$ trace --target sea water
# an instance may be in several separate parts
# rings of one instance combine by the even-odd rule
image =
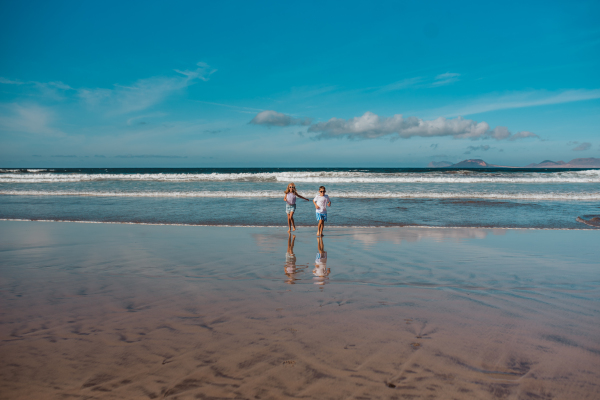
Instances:
[[[600,215],[600,169],[469,169],[418,169],[278,168],[213,169],[205,168],[168,169],[148,168],[105,169],[89,168],[47,168],[13,169],[0,169],[0,219],[166,224],[264,226],[286,226],[284,191],[288,183],[295,182],[299,194],[311,200],[297,199],[296,225],[315,225],[315,210],[312,202],[320,186],[324,185],[332,201],[328,214],[328,224],[335,226],[395,226],[595,229],[577,221],[577,216],[587,219]]]

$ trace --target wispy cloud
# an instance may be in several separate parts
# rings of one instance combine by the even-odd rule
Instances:
[[[520,131],[511,136],[507,137],[509,141],[514,141],[519,139],[532,138],[536,138],[540,139],[538,135],[528,131]]]
[[[592,146],[592,144],[588,142],[583,142],[585,143],[582,143],[576,147],[571,150],[575,151],[584,151],[589,150]]]
[[[0,77],[0,84],[27,86],[37,89],[42,96],[53,99],[64,99],[67,92],[71,91],[84,101],[87,106],[95,111],[101,111],[113,115],[127,114],[147,109],[159,103],[171,95],[199,81],[207,81],[211,75],[217,71],[204,62],[199,62],[193,70],[174,70],[175,74],[171,76],[158,76],[138,80],[130,85],[115,84],[112,88],[74,88],[62,82],[57,81],[53,82],[22,81]]]
[[[205,81],[217,70],[212,69],[205,63],[200,62],[195,70],[175,71],[183,76],[163,77],[154,77],[145,79],[141,79],[129,86],[115,85],[113,89],[100,88],[94,89],[79,89],[78,94],[91,108],[107,107],[110,114],[126,114],[147,109],[159,103],[172,94],[185,88],[195,83],[199,80]]]
[[[136,155],[129,154],[125,155],[116,155],[115,158],[161,158],[178,159],[182,159],[187,158],[187,156],[169,155]]]
[[[491,147],[488,145],[482,145],[478,146],[468,146],[467,151],[463,154],[471,154],[471,152],[476,151],[488,151]]]
[[[261,109],[234,105],[212,102],[198,100],[193,100],[196,102],[213,105],[234,109],[242,113],[243,113],[253,114],[257,112],[264,111]]]
[[[204,133],[215,134],[223,133],[229,131],[229,128],[226,128],[222,129],[207,129],[203,131]]]
[[[450,84],[458,81],[461,74],[457,73],[446,72],[446,73],[441,74],[436,76],[434,80],[431,84],[431,86],[441,86]]]
[[[414,86],[424,81],[423,77],[414,77],[412,78],[408,78],[380,87],[377,91],[382,93],[395,91],[400,90]]]
[[[559,92],[538,91],[516,92],[504,95],[489,95],[477,99],[472,103],[451,111],[447,108],[438,110],[435,112],[446,116],[469,115],[499,110],[531,107],[574,102],[596,99],[600,98],[600,89],[577,89],[575,90],[567,90]]]
[[[380,93],[392,92],[409,88],[422,87],[429,88],[447,85],[458,81],[461,75],[461,74],[448,72],[446,73],[440,74],[434,77],[423,77],[421,76],[408,78],[397,81],[390,84],[375,88],[369,88],[368,90],[376,89],[375,92]]]
[[[0,77],[0,84],[18,85],[22,85],[26,83],[18,80],[13,80],[2,77]]]
[[[159,117],[163,117],[167,115],[166,113],[158,112],[156,113],[148,114],[136,116],[131,118],[127,119],[126,124],[129,126],[134,125],[138,120],[137,124],[144,124],[147,122],[145,121],[139,121],[141,120]]]
[[[77,158],[77,156],[75,155],[52,155],[49,157],[56,158]]]
[[[458,139],[469,139],[474,140],[479,139],[514,140],[529,137],[537,137],[537,135],[527,132],[519,132],[513,135],[507,128],[501,126],[491,129],[488,123],[474,121],[460,117],[452,119],[442,117],[432,120],[425,120],[415,117],[404,118],[400,113],[390,117],[381,117],[371,112],[367,112],[363,115],[346,120],[333,118],[328,121],[315,124],[309,127],[308,132],[320,133],[314,138],[319,139],[341,138],[358,139],[374,139],[389,136],[395,139],[415,137],[439,137],[448,136]]]
[[[207,63],[203,62],[199,62],[195,65],[198,67],[193,70],[175,70],[175,72],[179,73],[187,77],[188,80],[201,79],[199,80],[208,81],[210,75],[216,72],[217,70],[210,67]]]
[[[0,131],[15,133],[23,133],[36,134],[50,136],[64,136],[65,134],[59,130],[51,127],[52,122],[56,119],[53,111],[45,107],[40,106],[36,104],[23,104],[13,103],[11,104],[0,105]]]
[[[22,81],[0,77],[0,84],[23,86],[38,91],[41,96],[54,100],[62,100],[66,98],[65,92],[74,90],[72,87],[59,81],[46,82],[30,81]]]
[[[259,113],[248,123],[250,124],[261,125],[274,126],[278,126],[282,127],[294,125],[301,125],[303,126],[310,125],[311,121],[309,118],[295,118],[289,115],[277,112],[273,110],[267,110]]]

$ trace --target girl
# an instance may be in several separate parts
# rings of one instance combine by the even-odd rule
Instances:
[[[288,219],[288,232],[290,232],[290,229],[294,231],[296,230],[295,223],[293,216],[296,209],[296,197],[309,201],[310,200],[300,195],[296,192],[296,188],[294,183],[290,183],[285,191],[284,200],[286,203],[286,211]]]

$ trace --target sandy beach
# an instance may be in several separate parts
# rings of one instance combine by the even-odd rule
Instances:
[[[255,399],[596,399],[600,397],[600,285],[598,269],[597,232],[569,230],[519,230],[458,228],[328,228],[320,249],[313,228],[299,228],[292,244],[284,228],[195,227],[0,221],[0,399],[207,399],[220,398]],[[316,255],[326,252],[325,262],[316,265]],[[287,253],[293,243],[293,256]]]

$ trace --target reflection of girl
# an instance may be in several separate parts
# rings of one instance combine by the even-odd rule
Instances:
[[[286,203],[286,212],[288,219],[288,233],[291,230],[295,231],[296,229],[294,220],[293,215],[296,209],[296,197],[309,201],[308,199],[300,195],[296,192],[296,188],[294,183],[290,183],[285,191],[284,200]]]
[[[315,284],[320,285],[324,285],[330,273],[330,268],[327,268],[327,253],[324,249],[323,241],[321,237],[318,237],[318,252],[316,256],[315,264],[315,268],[313,271]]]
[[[286,255],[286,261],[284,271],[289,278],[285,283],[291,284],[295,284],[295,279],[296,281],[295,275],[298,271],[296,267],[296,257],[293,248],[294,248],[295,236],[290,234],[288,237],[288,247]]]

